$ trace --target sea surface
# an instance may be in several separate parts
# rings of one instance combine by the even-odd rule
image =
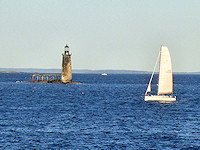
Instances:
[[[110,74],[106,77],[99,74],[73,74],[73,81],[82,83],[80,84],[72,84],[68,85],[64,84],[38,83],[16,83],[16,81],[29,81],[31,74],[19,73],[0,73],[0,149],[85,149],[179,149],[200,149],[200,75],[191,75],[187,74],[183,75],[174,74],[174,95],[177,95],[178,100],[171,103],[147,102],[143,101],[143,96],[147,87],[150,76],[150,74]],[[152,89],[156,94],[157,81],[156,76],[153,82]]]

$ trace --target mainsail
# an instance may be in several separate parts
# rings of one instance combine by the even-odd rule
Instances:
[[[160,52],[160,62],[159,73],[158,90],[158,95],[167,94],[169,94],[173,92],[173,84],[172,69],[172,65],[170,53],[169,54],[169,49],[167,47],[163,46],[162,45]]]

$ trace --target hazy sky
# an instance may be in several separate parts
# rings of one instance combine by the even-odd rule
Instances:
[[[0,0],[0,68],[61,68],[61,55],[67,42],[72,52],[72,69],[114,69],[137,70],[152,71],[161,45],[167,45],[171,53],[173,66],[173,71],[179,72],[184,71],[189,71],[200,72],[200,0]]]

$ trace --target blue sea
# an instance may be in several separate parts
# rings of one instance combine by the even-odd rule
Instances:
[[[79,149],[83,150],[88,149],[165,149],[200,149],[200,75],[191,75],[187,74],[183,75],[174,74],[174,94],[178,97],[177,101],[171,103],[145,102],[143,97],[149,81],[150,74],[110,74],[106,77],[99,74],[73,74],[73,81],[82,83],[80,84],[72,84],[30,83],[16,83],[16,81],[30,81],[31,74],[19,73],[0,73],[0,149]],[[152,89],[156,92],[157,82],[156,77],[153,81]]]

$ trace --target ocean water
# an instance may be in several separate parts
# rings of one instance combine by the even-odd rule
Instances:
[[[111,74],[107,76],[102,76],[98,74],[73,74],[73,80],[82,84],[67,85],[63,84],[19,83],[14,82],[18,80],[22,81],[30,79],[30,74],[3,74],[0,74],[0,149],[95,149],[200,149],[200,75],[174,75],[174,93],[179,99],[175,102],[169,103],[149,102],[145,102],[142,97],[146,90],[150,75],[140,74],[123,75]],[[156,91],[156,80],[153,80],[152,88]]]

